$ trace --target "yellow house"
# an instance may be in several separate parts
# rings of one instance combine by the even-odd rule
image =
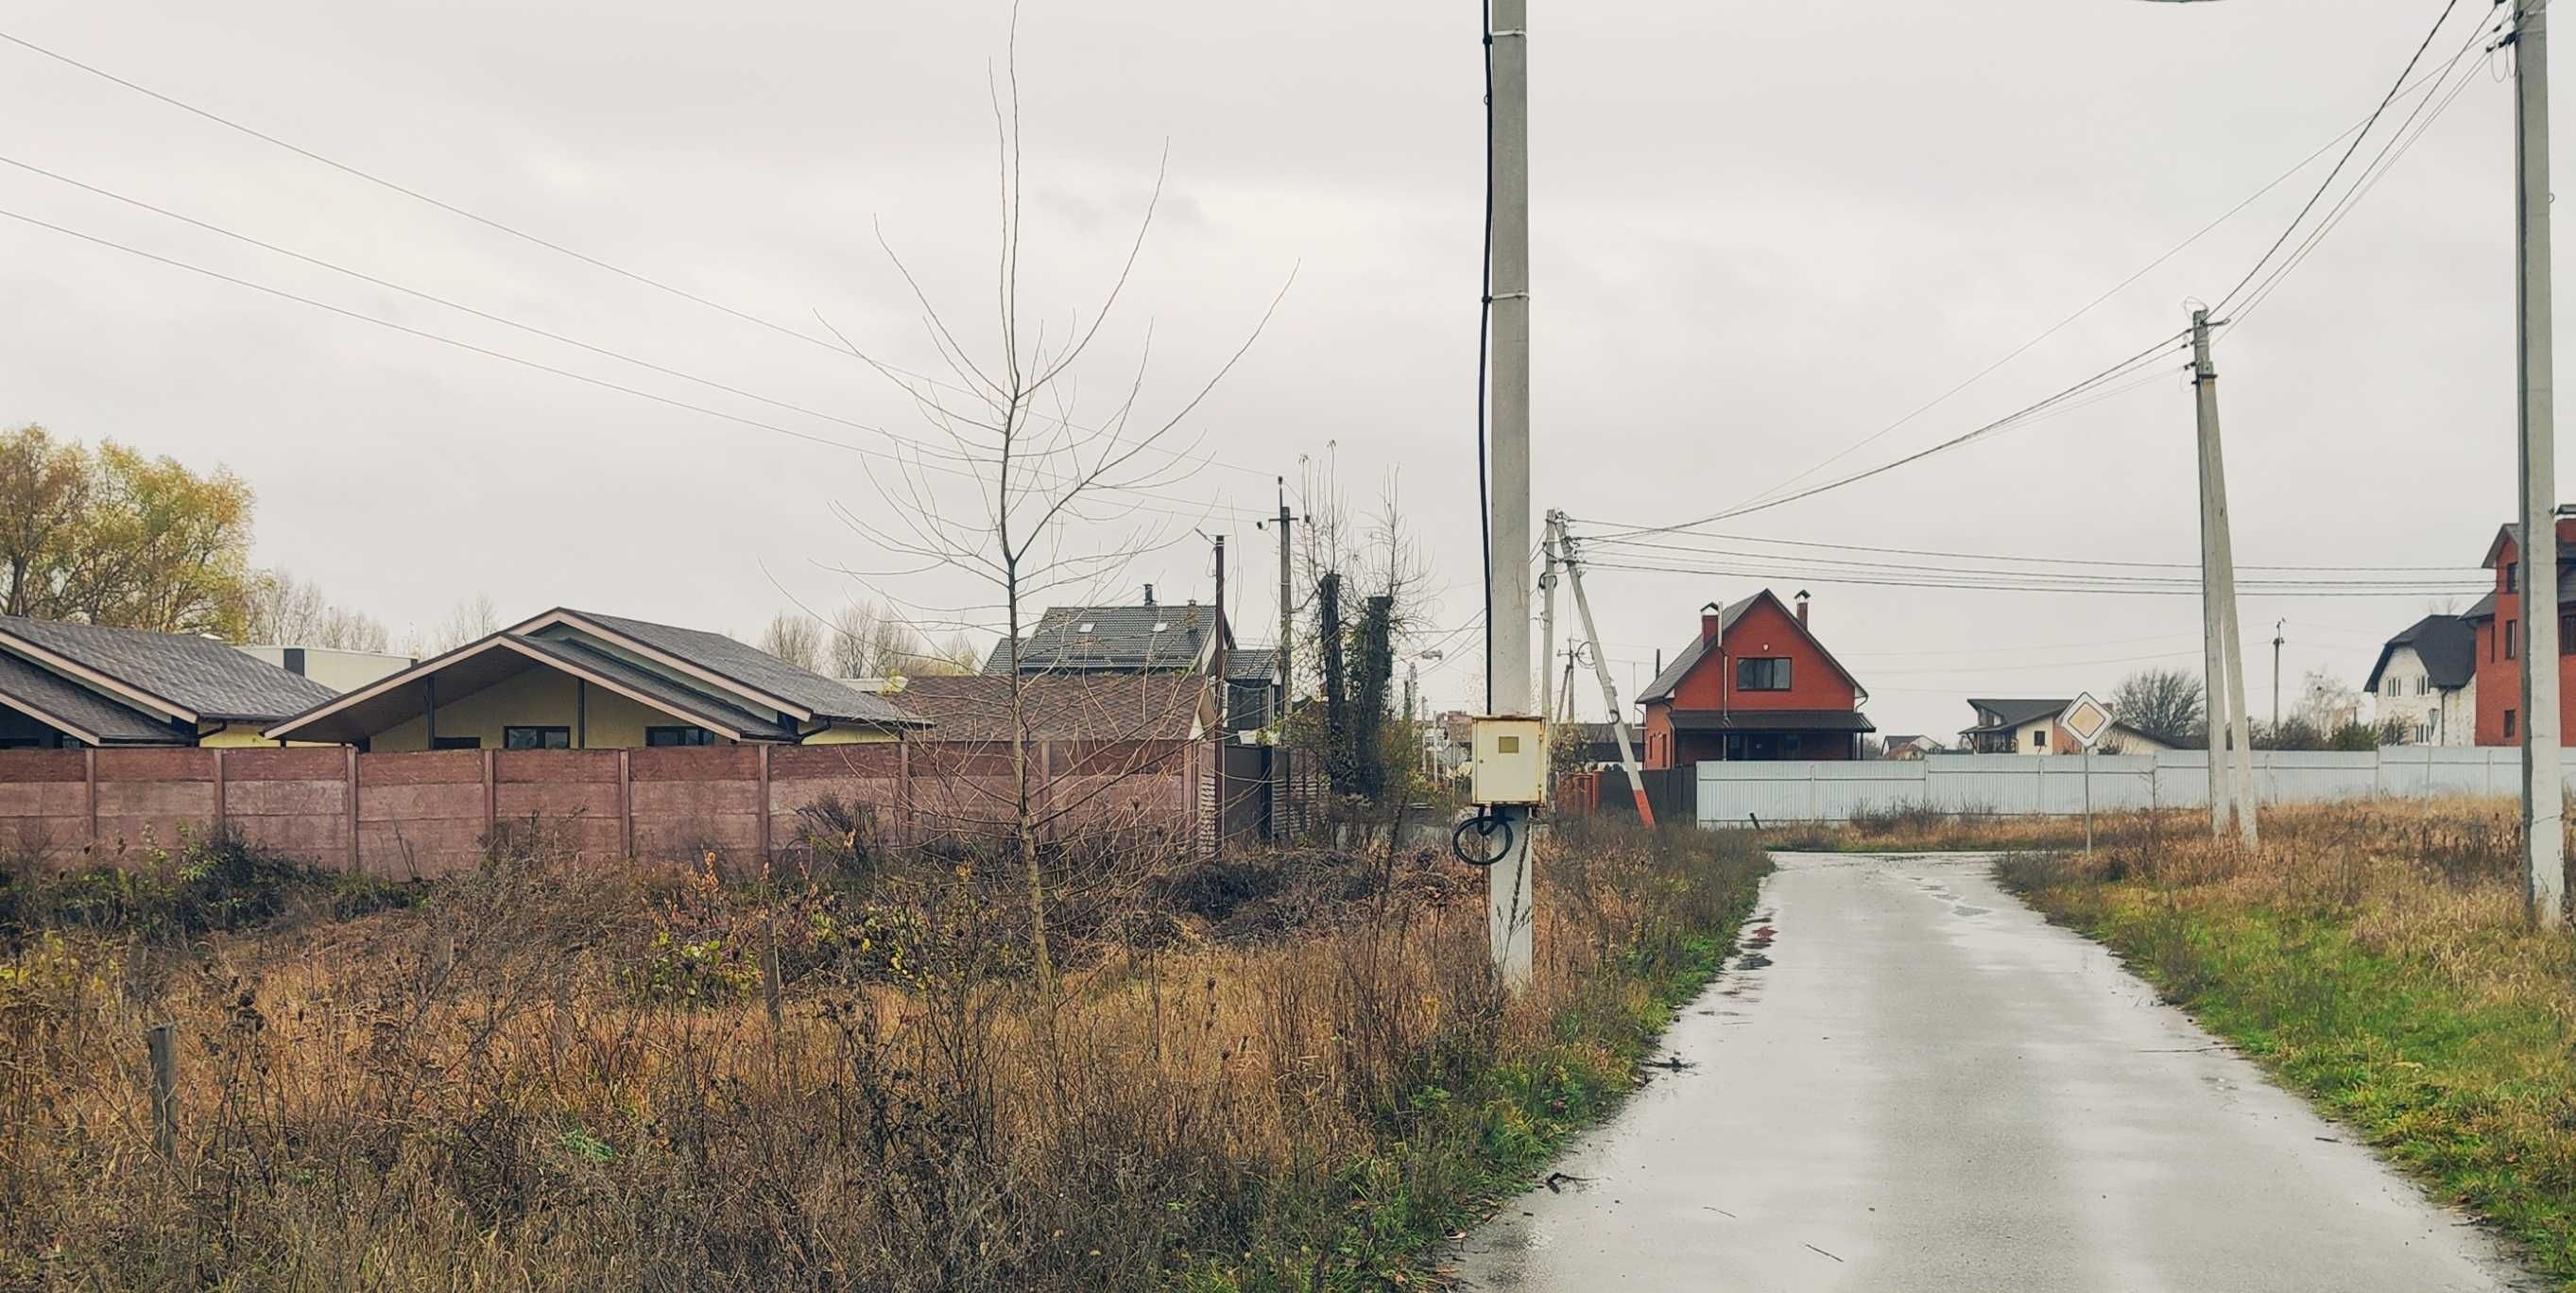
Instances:
[[[348,744],[378,752],[460,749],[583,749],[752,743],[811,744],[888,741],[930,722],[884,699],[825,678],[720,634],[595,613],[556,609],[304,710],[264,729],[272,740]]]
[[[237,746],[262,744],[261,727],[334,697],[331,688],[241,653],[215,639],[18,617],[0,617],[0,748],[85,748],[136,746]]]

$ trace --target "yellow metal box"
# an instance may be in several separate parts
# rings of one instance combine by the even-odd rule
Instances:
[[[1481,805],[1528,805],[1544,803],[1548,763],[1546,724],[1540,718],[1487,716],[1472,720],[1472,800]]]

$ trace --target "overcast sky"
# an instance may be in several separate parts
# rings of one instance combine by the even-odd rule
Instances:
[[[1985,368],[2232,208],[2370,112],[2441,7],[2437,0],[2016,0],[1750,5],[1538,0],[1533,25],[1536,502],[1607,527],[1700,517],[1768,490]],[[1096,307],[1169,149],[1162,209],[1074,416],[1105,417],[1153,326],[1144,411],[1178,408],[1295,279],[1259,343],[1180,429],[1212,463],[1071,544],[1125,550],[1139,524],[1169,540],[1116,575],[1176,600],[1212,594],[1202,528],[1238,550],[1237,623],[1273,624],[1272,478],[1333,471],[1356,505],[1394,485],[1440,585],[1417,639],[1432,704],[1471,705],[1482,689],[1478,584],[1473,433],[1483,113],[1476,5],[1029,0],[1019,33],[1027,170],[1026,308],[1055,335]],[[987,70],[1004,51],[1007,6],[975,0],[705,4],[650,0],[196,4],[20,0],[0,30],[562,246],[812,336],[829,323],[888,362],[926,371],[940,363],[877,227],[976,346],[990,339],[994,204]],[[259,490],[258,553],[404,631],[483,591],[512,619],[561,603],[748,634],[792,598],[830,607],[858,591],[843,573],[904,567],[833,513],[880,514],[879,459],[568,380],[0,219],[0,419],[234,468]],[[2512,94],[2484,72],[2218,354],[2240,563],[2474,566],[2513,504]],[[0,166],[0,208],[426,331],[871,451],[926,430],[900,393],[856,361],[477,225],[15,46],[0,43],[1,155],[495,314],[834,418],[784,410],[517,332]],[[2198,599],[1850,585],[1793,564],[1772,578],[1597,571],[1590,590],[1624,692],[1694,633],[1702,602],[1812,588],[1818,633],[1860,677],[1882,731],[1955,733],[1968,697],[2105,692],[2143,664],[2198,669]],[[2182,563],[2196,558],[2191,398],[2177,354],[2167,379],[1888,475],[1719,526],[1728,535],[1973,553]],[[2055,391],[2183,327],[2186,298],[2223,296],[2322,180],[2328,156],[2056,335],[1809,482],[1917,450]],[[2285,618],[2287,678],[2321,667],[2357,684],[2382,640],[2427,609],[2415,595],[2244,600],[2253,710],[2269,713],[2272,629]],[[891,585],[931,605],[971,605],[986,594],[934,573]],[[2468,0],[2431,59],[2448,58],[2489,6]]]

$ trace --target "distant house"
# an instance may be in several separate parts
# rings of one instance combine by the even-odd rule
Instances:
[[[1959,749],[1968,753],[2041,755],[2082,753],[2082,744],[2057,721],[2072,702],[2069,698],[2030,699],[1969,699],[1977,723],[1959,734]],[[2175,748],[2172,744],[2127,724],[2115,722],[2095,746],[2098,753],[2144,754]]]
[[[1179,606],[1158,604],[1149,585],[1142,605],[1053,607],[1043,613],[1038,624],[1015,643],[1007,639],[996,643],[981,672],[997,676],[1017,667],[1021,673],[1134,673],[1177,672],[1212,673],[1221,633],[1224,647],[1234,647],[1230,630],[1221,629],[1215,608],[1193,602]]]
[[[1556,724],[1551,740],[1570,751],[1570,761],[1588,767],[1615,767],[1622,764],[1617,726],[1608,722],[1574,722]],[[1641,725],[1631,723],[1629,732],[1631,747],[1639,756],[1642,764],[1643,738]]]
[[[2365,691],[2373,696],[2377,717],[2383,724],[2395,719],[2404,725],[2409,742],[2420,745],[2469,746],[2476,742],[2479,624],[2465,615],[2428,615],[2390,639],[2383,647],[2365,683]]]
[[[261,727],[333,696],[330,687],[257,660],[211,638],[0,616],[0,748],[64,748],[134,746],[239,746],[261,744]]]
[[[1171,673],[1214,676],[1222,653],[1226,678],[1223,725],[1232,733],[1250,733],[1271,726],[1281,714],[1287,689],[1275,648],[1238,648],[1230,627],[1214,607],[1192,602],[1177,606],[1157,603],[1149,584],[1141,605],[1051,607],[1019,642],[998,641],[982,668],[984,676],[1005,676],[1015,667],[1025,675],[1138,675]]]
[[[265,729],[272,739],[349,744],[376,751],[623,748],[741,743],[814,744],[887,741],[930,724],[894,702],[845,686],[717,633],[558,608],[307,709]]]
[[[1876,729],[1859,710],[1868,693],[1810,631],[1807,595],[1800,593],[1795,613],[1766,589],[1723,608],[1712,603],[1703,609],[1699,634],[1646,689],[1639,702],[1645,707],[1645,766],[1657,770],[1708,761],[1856,760],[1862,736]]]
[[[2529,575],[2522,569],[2519,526],[2505,525],[2492,540],[2483,564],[2493,572],[2493,588],[2462,617],[2474,627],[2473,743],[2483,746],[2514,745],[2522,738],[2520,650],[2525,638],[2521,605],[2523,582]],[[2576,725],[2566,721],[2569,708],[2576,703],[2570,684],[2576,677],[2576,585],[2576,518],[2561,518],[2557,524],[2559,558],[2556,579],[2560,609],[2559,623],[2562,745],[2576,740]]]
[[[335,692],[349,692],[419,664],[418,657],[386,653],[265,644],[240,646],[234,649],[285,671],[312,679]]]
[[[1883,755],[1886,759],[1903,761],[1918,760],[1931,754],[1945,752],[1945,747],[1928,736],[1908,734],[1892,735],[1884,738],[1882,744]]]

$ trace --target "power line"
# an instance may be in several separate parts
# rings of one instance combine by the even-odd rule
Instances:
[[[854,354],[838,343],[748,312],[553,241],[338,160],[140,84],[2,30],[0,39],[213,123],[290,152],[350,176],[539,247],[734,318],[848,358]],[[981,398],[979,393],[939,378],[872,359],[872,364],[932,386]],[[1141,446],[1159,454],[1267,477],[1273,472],[1209,458],[1192,459],[1183,451],[1155,446]],[[1104,429],[1064,422],[1067,428],[1109,435]]]
[[[960,469],[906,462],[901,456],[685,401],[376,317],[281,289],[148,251],[1,207],[0,216],[113,250],[358,321],[604,389],[818,445],[835,448],[906,467],[939,472],[981,482],[981,478]],[[1204,519],[1222,504],[1195,512],[1153,507],[1138,501],[1132,507],[1187,519]]]
[[[2097,566],[2160,570],[2198,570],[2197,562],[2165,562],[2088,558],[2041,557],[2007,554],[1973,553],[1693,532],[1689,537],[1705,537],[1722,541],[1878,554],[2051,565]],[[2247,570],[2355,573],[2415,573],[2456,575],[2470,579],[2478,568],[2465,566],[2410,566],[2276,565],[2247,564],[2238,568]],[[1613,537],[1589,541],[1609,546],[1691,553],[1703,552],[1729,556],[1777,557],[1781,554],[1745,553],[1697,545],[1649,542],[1644,540]],[[1831,558],[1809,558],[1820,561],[1835,561]]]
[[[2143,351],[2050,396],[1987,424],[1909,455],[1798,492],[1740,506],[1697,519],[1663,526],[1635,527],[1613,531],[1601,537],[1610,538],[1678,532],[1778,507],[1865,480],[1968,444],[2055,412],[2063,412],[2151,384],[2167,375],[2160,369],[2143,379],[2099,394],[2097,399],[2074,404],[2068,402],[2117,381],[2138,375],[2184,336],[2179,332],[2159,340]]]
[[[2396,100],[2425,53],[2457,7],[2458,0],[2447,0],[2442,11],[2379,105],[2366,120],[2348,148],[2281,235],[2238,283],[2211,309],[2214,314],[2223,312],[2288,241],[2329,190],[2369,135],[2370,130]]]
[[[2145,596],[2198,596],[2202,591],[2194,581],[2081,582],[2069,577],[2034,574],[2008,579],[1976,578],[1980,572],[1958,572],[1957,577],[1810,570],[1786,565],[1752,566],[1604,561],[1596,559],[1589,563],[1595,568],[1629,572],[1749,578],[1795,578],[1805,582],[1866,586],[1931,588],[1968,591]],[[2285,597],[2324,596],[2410,596],[2456,594],[2469,590],[2467,584],[2402,584],[2353,581],[2282,581],[2276,584],[2248,580],[2239,587],[2257,595]]]

